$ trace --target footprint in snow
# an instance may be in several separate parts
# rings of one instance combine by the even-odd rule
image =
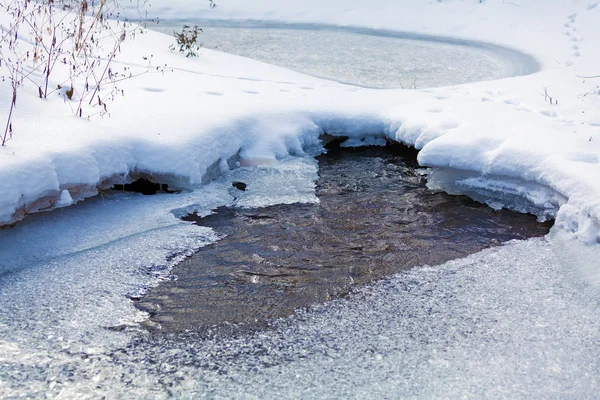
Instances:
[[[596,164],[600,163],[600,161],[597,155],[593,154],[578,154],[580,153],[576,154],[568,155],[567,158],[568,159],[572,161],[585,163],[588,164]]]
[[[242,80],[256,82],[261,82],[264,80],[254,78],[242,77],[236,77],[237,79]]]
[[[144,88],[143,90],[148,92],[155,93],[160,93],[165,91],[165,89],[157,88]]]
[[[495,96],[502,95],[502,92],[498,91],[484,91],[483,93],[491,96]]]
[[[220,92],[204,92],[209,95],[219,96],[223,96],[224,94]]]
[[[547,110],[542,110],[537,112],[543,115],[551,118],[555,118],[559,116],[558,115],[555,111]]]
[[[600,2],[590,2],[588,5],[587,10],[589,11],[597,7],[600,3]]]
[[[455,129],[459,127],[459,124],[453,121],[447,121],[440,124],[440,129],[443,130],[448,130]]]
[[[257,91],[256,91],[243,91],[244,93],[256,95],[261,93]]]

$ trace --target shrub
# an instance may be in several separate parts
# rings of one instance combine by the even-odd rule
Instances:
[[[181,32],[173,32],[176,39],[176,44],[172,44],[169,48],[173,51],[177,50],[181,53],[184,53],[188,57],[197,57],[199,51],[203,44],[198,42],[199,33],[203,31],[195,24],[192,28],[188,25],[184,25]]]
[[[106,100],[115,96],[117,82],[132,75],[127,71],[116,73],[111,69],[111,65],[123,41],[134,36],[141,28],[134,28],[131,23],[117,20],[119,5],[117,0],[90,1],[86,0],[47,0],[36,2],[29,0],[0,0],[0,12],[11,18],[7,26],[2,26],[0,32],[0,76],[2,81],[11,85],[12,98],[4,131],[0,137],[2,147],[12,138],[13,130],[12,117],[20,89],[26,86],[31,87],[42,100],[54,93],[64,96],[66,102],[76,101],[76,106],[71,105],[73,112],[80,117],[84,117],[83,107],[98,110],[84,115],[103,114],[107,112]]]

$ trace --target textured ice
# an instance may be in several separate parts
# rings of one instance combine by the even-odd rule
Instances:
[[[85,204],[59,210],[51,214],[32,218],[21,226],[0,232],[0,255],[2,262],[0,273],[0,334],[3,339],[15,342],[31,351],[30,346],[66,348],[88,346],[101,348],[121,334],[106,329],[124,324],[132,325],[143,317],[134,308],[126,296],[132,296],[168,277],[170,267],[181,258],[196,249],[215,240],[216,235],[210,230],[183,223],[170,214],[164,203],[169,201],[165,195],[150,199],[137,195],[110,193],[108,198],[93,200]]]
[[[318,163],[313,157],[289,157],[275,164],[252,167],[243,167],[232,171],[229,178],[234,181],[240,181],[248,184],[246,191],[232,190],[235,199],[233,204],[237,207],[248,208],[254,208],[265,207],[278,204],[309,203],[319,203],[315,193],[315,183],[318,178]]]
[[[271,22],[191,21],[162,20],[158,25],[149,24],[150,28],[169,34],[180,30],[183,24],[197,24],[204,29],[200,38],[206,47],[251,58],[329,80],[370,88],[396,88],[417,89],[496,79],[534,71],[537,67],[536,62],[519,53],[496,46],[444,38],[434,38],[389,31],[311,24],[280,24]]]
[[[173,336],[146,340],[140,336],[128,345],[97,349],[84,341],[80,349],[44,350],[57,338],[47,329],[47,340],[34,351],[21,349],[14,341],[0,343],[0,354],[4,354],[0,374],[8,395],[17,393],[77,396],[89,395],[115,397],[131,395],[147,398],[199,398],[371,398],[375,397],[462,398],[546,398],[560,393],[568,398],[592,398],[600,384],[600,309],[598,299],[600,288],[584,277],[582,266],[594,267],[599,250],[569,239],[552,238],[515,242],[436,267],[428,266],[419,267],[356,291],[346,298],[318,306],[276,323],[268,330],[229,337],[199,338],[192,335]],[[43,372],[34,366],[47,365]],[[25,378],[28,388],[19,387]]]
[[[220,179],[194,192],[170,195],[158,194],[154,196],[108,191],[101,196],[84,203],[45,214],[35,215],[16,227],[0,231],[0,334],[3,341],[19,346],[26,344],[29,353],[31,346],[67,348],[74,346],[110,347],[112,340],[124,340],[120,326],[133,328],[145,317],[135,309],[127,297],[136,296],[165,279],[175,279],[168,274],[172,265],[202,246],[214,242],[218,236],[210,229],[183,222],[176,217],[191,212],[207,214],[217,207],[230,204],[261,207],[276,203],[317,202],[313,185],[318,177],[316,162],[312,157],[291,157],[268,166],[237,169],[223,175]],[[248,192],[242,192],[232,187],[231,181],[242,180],[248,182]]]

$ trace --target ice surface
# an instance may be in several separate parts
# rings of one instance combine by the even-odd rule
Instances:
[[[148,24],[150,28],[169,34],[181,30],[183,24],[192,25],[196,24],[204,29],[200,39],[206,47],[254,59],[318,77],[363,87],[391,89],[396,88],[419,89],[503,78],[537,70],[537,63],[532,59],[528,60],[527,56],[498,47],[472,42],[407,34],[391,31],[309,24],[282,24],[263,22],[235,22],[202,20],[198,21],[161,20],[159,24]]]
[[[490,175],[482,176],[471,172],[449,169],[435,168],[428,170],[428,187],[433,190],[441,190],[451,194],[464,194],[495,209],[500,209],[504,208],[523,213],[529,213],[537,216],[541,222],[555,219],[561,206],[567,203],[566,198],[550,188],[533,182]]]
[[[7,394],[42,393],[80,396],[87,394],[110,397],[132,395],[139,397],[293,398],[302,397],[337,398],[409,397],[514,398],[549,397],[559,393],[571,398],[588,398],[598,390],[600,365],[600,327],[599,288],[584,279],[582,266],[595,267],[599,250],[566,237],[515,242],[437,267],[423,266],[361,289],[345,299],[333,301],[274,324],[269,330],[230,337],[200,338],[188,335],[142,340],[110,350],[84,342],[79,350],[59,348],[52,354],[44,350],[49,343],[60,342],[54,330],[46,329],[47,342],[38,342],[35,352],[12,341],[0,342],[0,353],[5,355],[0,372]],[[49,373],[41,373],[32,366],[46,363]],[[27,389],[19,386],[24,378],[28,381]],[[30,337],[26,330],[19,334]]]
[[[243,208],[256,208],[279,204],[308,203],[319,203],[315,193],[315,183],[318,178],[318,168],[317,161],[311,157],[289,157],[275,164],[252,167],[243,167],[232,171],[229,178],[235,181],[240,181],[248,184],[246,191],[232,190],[235,198],[233,205]]]
[[[183,222],[176,217],[193,211],[206,215],[219,206],[230,205],[260,207],[278,203],[317,202],[314,187],[317,176],[316,162],[311,156],[288,158],[269,166],[236,169],[197,191],[172,195],[160,194],[152,196],[110,191],[90,201],[49,213],[35,215],[15,228],[0,230],[0,334],[4,341],[40,348],[93,346],[101,349],[110,347],[113,339],[123,339],[122,334],[105,329],[125,325],[133,328],[143,317],[126,297],[138,295],[164,279],[171,279],[169,272],[172,265],[202,246],[214,242],[218,236],[210,229]],[[249,184],[246,193],[232,187],[231,182],[243,180]]]

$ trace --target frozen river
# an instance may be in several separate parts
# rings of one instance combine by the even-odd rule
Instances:
[[[397,88],[416,89],[444,86],[496,79],[532,73],[538,69],[537,62],[531,57],[519,52],[498,46],[456,39],[433,37],[390,31],[348,27],[338,27],[314,24],[281,24],[269,22],[186,21],[167,20],[156,24],[148,24],[149,28],[172,35],[174,31],[181,31],[183,25],[193,26],[198,25],[203,31],[199,38],[205,47],[251,58],[329,80],[370,88]]]
[[[212,209],[235,202],[232,181],[256,183],[259,190],[249,193],[243,200],[254,207],[293,202],[316,203],[317,164],[313,157],[289,157],[274,165],[236,169],[194,192],[150,196],[112,192],[72,207],[30,217],[13,228],[0,230],[0,398],[383,398],[545,398],[549,397],[594,398],[600,387],[600,284],[591,272],[597,267],[598,249],[551,234],[547,237],[513,242],[437,266],[419,266],[362,287],[346,296],[272,323],[268,329],[231,335],[183,333],[153,336],[138,325],[148,317],[133,306],[133,301],[170,276],[171,267],[188,254],[218,239],[213,230],[182,222],[179,217],[193,211],[205,216]],[[400,76],[409,83],[418,72],[417,88],[427,86],[423,65],[408,65],[406,75],[398,75],[397,64],[385,64],[377,58],[371,80],[361,82],[364,72],[340,73],[337,60],[326,74],[327,62],[315,61],[318,70],[308,70],[311,60],[301,60],[302,72],[372,87],[397,87]],[[530,60],[519,62],[484,48],[469,45],[452,68],[480,73],[487,67],[470,68],[471,57],[495,66],[494,57],[505,59],[487,75],[475,75],[445,84],[532,72]],[[355,43],[357,35],[366,43],[381,43],[384,58],[401,39],[365,32],[328,31],[303,29],[292,31],[312,38],[305,46],[332,46],[324,52],[348,51],[339,42]],[[276,30],[280,47],[270,52],[282,59],[301,59],[300,52],[280,43],[287,35],[284,30]],[[246,26],[238,35],[246,40],[253,32]],[[329,35],[329,42],[316,40],[314,35]],[[419,47],[438,46],[419,41]],[[406,57],[407,50],[392,57]]]

